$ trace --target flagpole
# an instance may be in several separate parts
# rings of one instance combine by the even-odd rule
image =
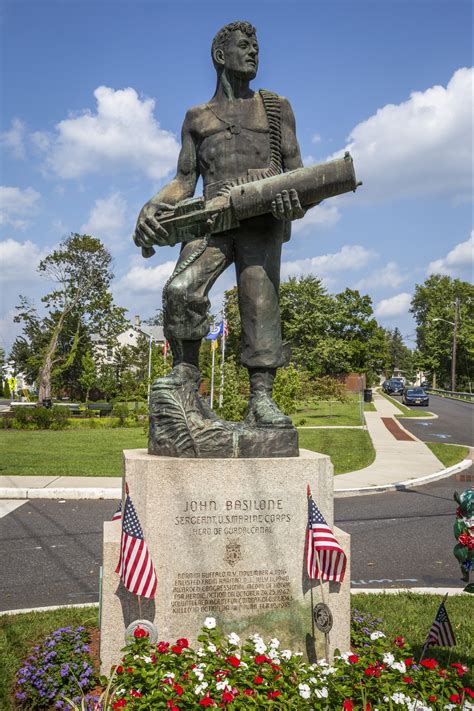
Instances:
[[[420,664],[423,659],[428,646],[429,636],[429,631],[426,640],[422,649],[421,655],[419,661]],[[436,621],[436,618],[442,605],[446,602],[449,593],[446,593],[441,603],[439,604],[435,619]],[[430,629],[431,631],[431,626]]]
[[[210,401],[210,405],[211,409],[213,408],[214,394],[214,383],[215,361],[215,354],[214,341],[211,341],[212,360],[211,371],[211,386]]]
[[[318,572],[318,579],[320,584],[322,601],[324,605],[327,605],[325,595],[323,583],[321,573],[321,565],[320,554],[317,550]],[[325,645],[326,661],[329,661],[329,632],[324,632],[325,640]],[[314,627],[313,604],[313,591],[311,586],[311,609],[312,622],[313,638],[314,636]],[[308,483],[307,488],[307,492],[308,500],[312,495],[310,486]]]
[[[223,405],[224,378],[224,370],[225,348],[226,339],[225,328],[225,321],[223,321],[222,337],[221,344],[221,352],[220,375],[220,383],[219,396],[218,405],[221,409]]]

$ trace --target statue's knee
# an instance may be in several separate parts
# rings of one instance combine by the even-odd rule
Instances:
[[[183,301],[186,291],[186,285],[182,281],[178,279],[174,279],[167,285],[163,293],[163,297],[167,304],[179,305]]]

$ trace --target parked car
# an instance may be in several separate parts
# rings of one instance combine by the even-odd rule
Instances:
[[[404,390],[404,385],[402,380],[397,378],[392,378],[387,381],[387,384],[385,390],[386,394],[402,394]]]
[[[402,403],[408,405],[425,405],[425,406],[429,404],[429,397],[426,393],[423,388],[419,387],[409,387],[404,389],[402,397]]]

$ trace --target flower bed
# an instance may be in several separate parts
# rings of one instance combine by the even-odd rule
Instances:
[[[413,711],[436,711],[440,709],[474,709],[474,692],[462,683],[467,668],[454,662],[444,669],[432,657],[417,663],[403,638],[388,639],[380,629],[381,620],[354,611],[352,631],[352,650],[336,656],[332,663],[307,664],[300,654],[281,648],[278,639],[265,641],[257,634],[242,642],[236,633],[222,635],[213,618],[207,618],[198,640],[200,646],[194,651],[184,637],[174,643],[162,642],[151,644],[145,631],[139,627],[126,647],[120,664],[114,668],[111,678],[101,680],[104,687],[109,683],[105,695],[98,701],[86,700],[84,686],[82,706],[71,704],[61,708],[81,708],[90,711],[118,711],[122,709],[137,711],[160,709],[179,711],[205,708],[250,709],[312,710],[375,711],[406,709]],[[43,708],[38,706],[24,704],[26,708]],[[72,696],[78,697],[78,686]]]

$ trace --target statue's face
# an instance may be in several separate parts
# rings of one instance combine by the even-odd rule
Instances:
[[[229,35],[223,54],[224,63],[226,70],[241,78],[248,80],[254,79],[257,73],[259,48],[255,35],[249,36],[244,33],[240,30],[235,30]]]

